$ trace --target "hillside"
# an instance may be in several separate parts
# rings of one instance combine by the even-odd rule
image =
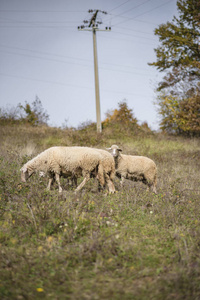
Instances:
[[[0,299],[117,299],[200,299],[200,163],[200,140],[165,135],[139,129],[134,132],[115,131],[109,127],[98,137],[92,125],[79,130],[71,129],[62,130],[57,128],[6,125],[0,127],[0,272]],[[97,190],[96,183],[91,179],[80,194],[75,197],[72,187],[67,185],[66,179],[61,179],[65,192],[59,196],[56,183],[50,192],[46,192],[47,178],[33,176],[25,183],[20,182],[20,168],[28,160],[47,148],[56,145],[79,145],[90,146],[104,149],[116,143],[123,149],[123,153],[148,156],[156,162],[158,169],[158,194],[154,195],[141,183],[126,182],[125,188],[120,188],[119,179],[114,180],[117,192],[111,196]]]

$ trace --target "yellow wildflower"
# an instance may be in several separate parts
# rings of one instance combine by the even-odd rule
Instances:
[[[44,291],[43,288],[37,288],[37,290],[36,288],[37,292],[43,292]]]

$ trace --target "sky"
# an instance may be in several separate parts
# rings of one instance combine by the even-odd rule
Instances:
[[[101,117],[102,122],[106,117],[106,112],[118,108],[118,103],[126,99],[129,108],[133,110],[134,117],[138,118],[139,124],[147,122],[151,129],[158,130],[159,126],[159,116],[155,105],[156,95],[155,89],[158,83],[165,75],[147,63],[156,62],[156,55],[154,49],[158,47],[159,41],[158,37],[154,35],[154,31],[159,25],[172,20],[173,16],[178,16],[176,5],[176,0],[65,0],[0,0],[0,108],[10,109],[20,104],[33,103],[38,96],[49,117],[48,125],[52,126],[61,127],[65,126],[76,127],[86,122],[96,122],[93,44],[92,31],[79,31],[77,27],[83,25],[83,20],[91,20],[95,10],[98,8],[97,21],[102,22],[96,34],[97,41],[98,68],[100,95]],[[111,27],[111,31],[105,31],[105,27]],[[88,12],[91,8],[93,12]]]

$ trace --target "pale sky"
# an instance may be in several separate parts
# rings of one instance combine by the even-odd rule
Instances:
[[[106,26],[111,27],[111,32],[101,31],[97,32],[97,44],[99,75],[101,118],[103,122],[107,111],[117,108],[120,101],[126,99],[129,108],[133,110],[134,115],[141,123],[146,121],[153,130],[158,129],[159,116],[153,103],[156,98],[155,87],[164,75],[147,63],[156,61],[156,56],[154,50],[159,44],[159,40],[154,34],[154,29],[161,24],[172,20],[173,16],[177,15],[176,0],[70,0],[0,0],[0,107],[5,108],[15,106],[19,103],[24,104],[33,102],[37,95],[40,99],[44,108],[50,117],[49,126],[62,126],[67,119],[67,125],[76,127],[84,122],[96,120],[94,72],[92,32],[84,31],[78,31],[77,27],[83,24],[83,20],[91,20],[92,14],[87,11],[91,9],[98,9],[108,14],[98,13],[98,20],[104,23],[98,27],[104,30]]]

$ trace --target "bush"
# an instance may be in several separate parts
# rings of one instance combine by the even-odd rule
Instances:
[[[37,95],[35,101],[34,100],[30,106],[30,104],[26,102],[24,106],[23,105],[19,103],[16,108],[14,107],[5,109],[3,108],[0,109],[0,123],[1,125],[10,124],[25,124],[23,123],[29,124],[34,126],[37,125],[47,125],[47,122],[49,118],[49,115],[45,112],[40,99],[39,99]]]

